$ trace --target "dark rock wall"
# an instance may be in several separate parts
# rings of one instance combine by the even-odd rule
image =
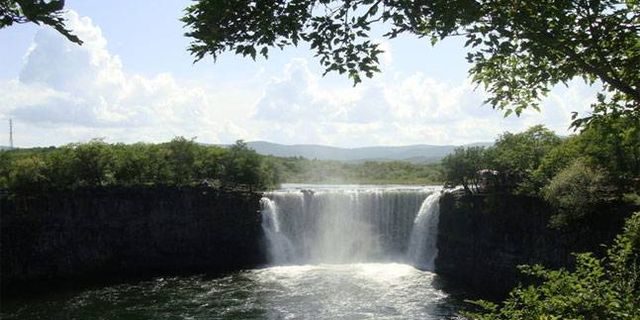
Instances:
[[[548,227],[549,217],[553,212],[546,203],[536,198],[509,195],[501,196],[485,196],[481,195],[465,196],[447,194],[441,197],[438,242],[439,253],[435,263],[436,271],[467,286],[475,292],[486,297],[502,297],[519,282],[526,281],[518,272],[516,266],[524,264],[541,264],[551,268],[571,267],[575,260],[571,253],[593,251],[602,254],[604,249],[600,244],[609,243],[621,231],[624,219],[633,210],[624,206],[609,206],[601,208],[598,214],[587,217],[583,223],[579,223],[563,230],[555,230]]]
[[[224,192],[206,188],[128,188],[130,189],[89,190],[33,196],[3,197],[0,201],[1,246],[0,250],[2,287],[28,281],[99,276],[170,274],[198,272],[219,272],[254,267],[264,262],[259,210],[259,193]]]

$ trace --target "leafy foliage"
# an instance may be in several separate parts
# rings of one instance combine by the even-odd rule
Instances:
[[[186,35],[194,39],[189,49],[198,61],[209,54],[216,58],[226,50],[254,58],[259,54],[267,58],[270,48],[280,48],[305,42],[314,50],[326,72],[346,73],[356,83],[361,82],[361,74],[370,77],[378,70],[379,46],[371,41],[371,30],[378,25],[387,30],[383,37],[392,38],[404,33],[429,38],[433,44],[450,36],[465,36],[470,52],[466,59],[472,64],[470,73],[475,83],[485,86],[490,95],[487,101],[491,106],[505,111],[506,115],[513,113],[519,114],[526,108],[538,108],[538,101],[555,85],[581,76],[588,84],[599,80],[603,83],[605,92],[611,92],[614,104],[625,106],[627,112],[638,112],[640,101],[640,74],[636,71],[640,61],[640,35],[639,31],[640,7],[637,2],[616,0],[596,1],[455,0],[451,1],[361,0],[354,1],[304,0],[278,0],[272,1],[238,0],[228,1],[200,0],[187,8],[182,20],[188,29]]]
[[[441,166],[437,164],[403,162],[399,161],[379,162],[368,161],[361,163],[356,163],[298,158],[280,158],[270,157],[269,160],[276,169],[282,181],[296,183],[349,183],[372,184],[437,184],[442,182]]]
[[[467,192],[471,192],[472,190],[479,191],[479,182],[481,178],[479,171],[486,167],[485,150],[483,147],[470,147],[468,148],[460,147],[455,149],[453,153],[445,157],[442,162],[446,179],[446,183],[451,186],[462,185]]]
[[[539,125],[520,133],[505,133],[496,140],[494,145],[488,148],[480,148],[476,147],[460,148],[443,160],[443,165],[446,182],[451,185],[462,185],[468,192],[473,191],[467,186],[474,185],[476,192],[479,181],[484,179],[483,184],[490,184],[495,188],[527,194],[534,193],[541,187],[534,179],[533,173],[540,165],[547,154],[557,146],[561,144],[561,139],[551,131]],[[482,171],[488,172],[491,177],[481,176]]]
[[[265,158],[258,155],[243,143],[239,142],[229,148],[203,146],[179,136],[170,142],[158,145],[137,143],[132,145],[116,144],[108,144],[100,140],[93,140],[87,143],[67,145],[59,148],[4,151],[0,152],[0,172],[7,178],[0,179],[0,187],[20,192],[72,189],[79,187],[114,186],[167,185],[181,186],[199,184],[206,180],[208,184],[221,187],[264,189],[274,186],[278,182],[273,168],[267,167]]]
[[[0,29],[18,23],[26,23],[30,22],[38,24],[43,24],[51,26],[70,41],[81,45],[83,42],[65,26],[65,20],[63,16],[65,0],[0,0]]]
[[[508,132],[499,137],[492,148],[488,149],[486,157],[490,168],[499,172],[501,177],[501,182],[505,187],[514,188],[520,193],[534,193],[540,186],[535,183],[532,179],[532,174],[539,166],[544,156],[552,149],[561,143],[561,139],[551,131],[540,125],[532,127],[521,133],[514,134]]]
[[[578,159],[554,176],[547,186],[542,190],[543,198],[559,210],[559,214],[553,215],[549,224],[553,227],[560,227],[565,226],[581,218],[597,209],[597,205],[610,200],[613,191],[604,171],[597,168],[593,168],[588,165],[581,159]]]
[[[485,320],[552,319],[630,319],[640,319],[640,211],[627,220],[624,230],[616,239],[603,259],[598,259],[589,253],[577,254],[576,270],[572,271],[564,270],[548,270],[540,266],[523,266],[521,269],[524,273],[542,280],[541,284],[515,288],[507,299],[499,305],[488,301],[476,301],[475,303],[482,307],[483,311],[467,314],[472,319]]]
[[[31,191],[61,190],[82,187],[111,186],[138,186],[161,185],[184,186],[204,183],[211,186],[229,188],[247,188],[251,190],[263,190],[277,186],[280,182],[317,183],[369,183],[434,184],[442,182],[440,164],[414,164],[406,162],[375,162],[353,163],[334,161],[311,160],[297,157],[283,158],[259,155],[240,140],[227,148],[201,145],[182,137],[178,137],[167,143],[159,144],[108,144],[101,140],[93,140],[87,143],[71,144],[56,148],[17,149],[9,151],[0,151],[0,188],[26,192]]]

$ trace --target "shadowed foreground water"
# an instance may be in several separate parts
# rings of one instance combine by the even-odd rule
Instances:
[[[24,302],[9,301],[3,304],[1,319],[456,319],[455,313],[461,304],[439,288],[436,274],[421,271],[407,265],[390,263],[386,264],[363,264],[283,266],[239,272],[222,278],[183,277],[159,279],[132,284],[123,284]]]

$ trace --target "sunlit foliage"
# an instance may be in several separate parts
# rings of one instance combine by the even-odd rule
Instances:
[[[466,45],[469,50],[467,61],[471,63],[470,74],[475,83],[485,87],[489,95],[486,102],[507,114],[514,113],[519,114],[526,108],[538,109],[540,100],[555,84],[565,84],[576,77],[583,78],[589,85],[598,80],[604,85],[601,105],[614,104],[627,113],[638,113],[640,108],[640,75],[637,71],[640,60],[640,6],[637,1],[617,0],[594,1],[462,0],[435,1],[375,0],[278,0],[272,1],[238,0],[227,1],[199,0],[188,7],[182,21],[186,24],[188,37],[193,39],[190,50],[198,61],[209,54],[215,58],[228,51],[255,59],[259,56],[267,57],[271,49],[308,44],[326,72],[345,73],[357,84],[363,76],[371,77],[378,70],[381,48],[373,39],[381,29],[384,38],[393,38],[404,33],[426,38],[433,44],[448,37],[459,36],[466,38]]]

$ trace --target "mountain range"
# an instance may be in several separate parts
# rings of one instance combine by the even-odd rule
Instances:
[[[282,157],[302,157],[310,159],[347,161],[351,162],[374,161],[407,161],[417,163],[432,162],[436,162],[452,152],[458,146],[454,145],[430,145],[424,144],[401,146],[381,146],[350,148],[345,148],[322,145],[310,144],[303,144],[287,145],[274,143],[263,141],[251,141],[246,144],[260,154]],[[489,146],[492,144],[482,142],[470,144],[464,146]]]
[[[288,145],[262,141],[251,141],[246,144],[258,153],[264,155],[269,155],[281,157],[303,157],[309,159],[328,160],[332,160],[352,162],[377,161],[406,161],[414,163],[426,163],[439,161],[444,157],[452,152],[458,146],[454,145],[430,145],[424,144],[401,146],[380,146],[349,148],[345,148],[314,144],[300,144]],[[463,146],[489,146],[493,143],[480,142],[466,145]],[[0,146],[0,150],[11,149],[7,146]]]

